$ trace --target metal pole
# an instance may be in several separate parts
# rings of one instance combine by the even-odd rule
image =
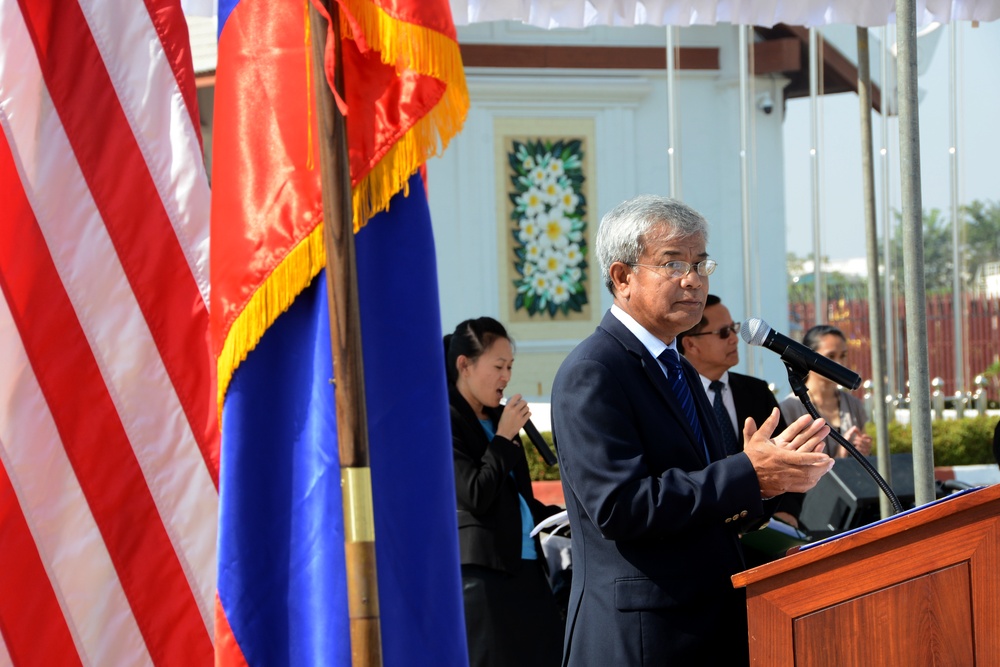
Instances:
[[[868,311],[871,347],[872,377],[872,417],[875,424],[879,473],[885,480],[891,480],[888,426],[886,415],[884,360],[884,334],[881,315],[882,307],[879,280],[878,245],[874,176],[874,163],[872,133],[872,106],[869,37],[868,28],[857,27],[858,76],[858,89],[860,116],[863,195],[865,214],[869,306]],[[882,517],[892,516],[894,510],[886,496],[880,494],[880,512]]]
[[[760,231],[758,226],[759,210],[759,199],[757,125],[759,117],[757,103],[754,28],[746,25],[748,45],[748,63],[747,70],[749,79],[746,100],[749,121],[748,125],[749,139],[748,143],[749,157],[747,162],[749,202],[748,204],[749,222],[748,228],[751,240],[749,254],[751,258],[760,258]],[[751,261],[745,274],[744,280],[751,284],[752,301],[749,312],[759,312],[761,308],[761,269],[759,261]],[[756,374],[762,370],[761,349],[757,346],[750,346],[746,356],[748,373]]]
[[[675,26],[666,26],[667,85],[668,139],[668,157],[670,197],[678,199],[682,198],[681,183],[679,171],[679,148],[677,144],[677,110],[675,86],[676,73],[675,54]]]
[[[345,557],[352,666],[377,667],[382,661],[373,511],[363,370],[351,192],[347,146],[346,120],[337,107],[325,73],[325,52],[328,24],[312,3],[309,10],[313,65],[319,125],[326,270],[342,490],[345,540]],[[336,62],[334,84],[342,99],[344,89],[338,7],[323,0],[331,22]]]
[[[814,265],[814,317],[816,325],[825,321],[824,287],[822,277],[821,226],[820,178],[819,167],[820,158],[819,149],[819,106],[818,102],[819,88],[819,58],[818,31],[814,28],[809,28],[810,105],[811,115],[811,152],[813,245]]]
[[[749,73],[748,52],[750,45],[748,34],[752,26],[736,26],[739,34],[739,65],[740,117],[740,171],[741,209],[743,244],[743,261],[744,313],[754,312],[752,298],[753,292],[752,269],[752,237],[750,207],[749,163]],[[751,354],[747,356],[747,369],[749,374],[755,374],[755,355]]]
[[[955,394],[966,391],[965,373],[964,334],[963,324],[964,318],[964,293],[962,277],[962,238],[959,214],[959,199],[958,184],[959,180],[958,145],[957,64],[958,23],[953,21],[949,26],[949,66],[949,87],[950,105],[949,112],[950,146],[949,150],[950,170],[950,201],[951,205],[953,253],[953,321],[955,380]]]
[[[913,441],[913,470],[915,501],[919,506],[934,500],[934,468],[931,424],[922,225],[922,205],[920,179],[919,129],[915,0],[896,0],[897,38],[897,65],[899,92],[900,155],[903,235],[904,291],[907,317],[906,332],[910,394],[910,419]]]
[[[888,390],[893,398],[892,407],[895,407],[895,397],[899,392],[899,384],[897,378],[896,338],[896,300],[893,277],[894,268],[893,253],[893,235],[890,212],[890,177],[888,143],[888,117],[889,95],[895,95],[895,90],[888,90],[888,67],[887,58],[889,29],[881,28],[882,43],[880,55],[881,107],[882,194],[882,209],[885,277],[885,304],[887,383]]]

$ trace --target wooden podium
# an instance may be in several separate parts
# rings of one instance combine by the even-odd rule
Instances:
[[[736,587],[746,587],[751,664],[769,667],[831,665],[1000,665],[1000,484],[954,495],[807,547],[778,560],[734,575],[731,579]]]

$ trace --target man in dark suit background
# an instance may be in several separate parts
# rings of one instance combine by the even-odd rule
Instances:
[[[995,458],[1000,466],[1000,422],[999,420],[995,428],[993,439],[993,450]]]
[[[729,310],[716,295],[708,293],[702,319],[693,328],[676,336],[678,349],[699,373],[702,385],[719,423],[723,441],[728,443],[729,455],[743,450],[742,429],[748,417],[760,425],[779,404],[765,381],[729,370],[739,363],[739,323],[733,320]],[[802,494],[789,493],[781,496],[775,517],[793,526],[798,526],[798,517],[802,504]],[[780,433],[788,426],[781,416],[774,431]]]
[[[777,494],[810,489],[834,462],[818,450],[829,427],[806,416],[772,438],[779,415],[777,410],[759,428],[747,427],[743,452],[726,457],[713,413],[694,369],[676,354],[675,336],[700,322],[714,262],[707,255],[707,221],[693,209],[675,200],[646,195],[624,202],[603,217],[594,246],[605,284],[613,296],[613,305],[595,332],[570,353],[557,372],[552,391],[552,421],[571,531],[574,568],[567,622],[564,665],[746,664],[748,659],[745,593],[732,587],[730,576],[744,568],[738,535],[741,522],[764,517]]]

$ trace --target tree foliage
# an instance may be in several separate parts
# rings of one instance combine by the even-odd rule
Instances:
[[[972,290],[980,268],[987,264],[1000,261],[1000,202],[975,200],[970,204],[959,209],[961,227],[959,237],[961,251],[959,255],[961,283],[966,291]],[[952,293],[954,277],[953,232],[951,221],[940,209],[931,209],[923,214],[922,244],[925,291],[929,294]],[[789,300],[793,303],[813,301],[813,275],[803,271],[804,263],[812,260],[812,254],[801,258],[789,252],[787,259],[789,278]],[[825,272],[824,277],[826,299],[851,298],[867,298],[866,278],[846,275],[836,272]],[[896,210],[891,242],[892,276],[896,285],[906,284],[903,252],[905,241],[901,213]],[[879,240],[880,265],[884,252],[884,239]]]
[[[806,271],[806,263],[812,263],[814,254],[810,253],[805,257],[799,257],[792,253],[788,253],[786,258],[787,268],[789,276],[788,297],[791,303],[811,302],[814,297],[814,273]],[[855,299],[867,297],[867,280],[863,277],[850,275],[837,271],[825,271],[822,276],[825,298],[833,300],[842,299]],[[830,260],[824,256],[820,266],[827,265]]]
[[[984,264],[1000,260],[1000,202],[984,202],[977,200],[959,209],[960,228],[959,233],[960,252],[959,256],[961,281],[964,289],[970,289],[980,267]],[[938,209],[932,209],[923,215],[923,242],[925,290],[929,293],[951,293],[954,281],[953,242],[954,233],[951,221]],[[904,236],[901,213],[896,212],[891,246],[894,278],[898,284],[903,284],[905,277],[903,261]],[[884,252],[882,244],[880,240],[880,252]]]
[[[968,265],[967,269],[970,276],[975,279],[979,268],[988,263],[1000,261],[1000,202],[981,202],[977,200],[962,209],[966,222],[966,236],[965,245]]]

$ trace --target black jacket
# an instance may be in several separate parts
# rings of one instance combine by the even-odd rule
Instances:
[[[764,380],[729,371],[729,383],[736,409],[739,428],[739,438],[742,439],[742,426],[747,417],[752,417],[759,427],[770,414],[773,408],[779,408],[777,400]],[[801,511],[804,493],[786,493],[781,496],[778,502],[778,510],[787,512],[797,518]],[[775,436],[787,428],[786,421],[779,409],[779,420],[774,432]]]
[[[513,573],[521,565],[522,533],[519,492],[527,502],[535,523],[562,510],[558,507],[545,505],[534,499],[527,461],[519,439],[510,440],[498,435],[490,442],[472,408],[455,388],[451,387],[449,393],[458,517],[460,557],[463,565],[472,564]],[[487,410],[495,430],[503,408]],[[544,561],[537,536],[535,542],[540,564]]]

